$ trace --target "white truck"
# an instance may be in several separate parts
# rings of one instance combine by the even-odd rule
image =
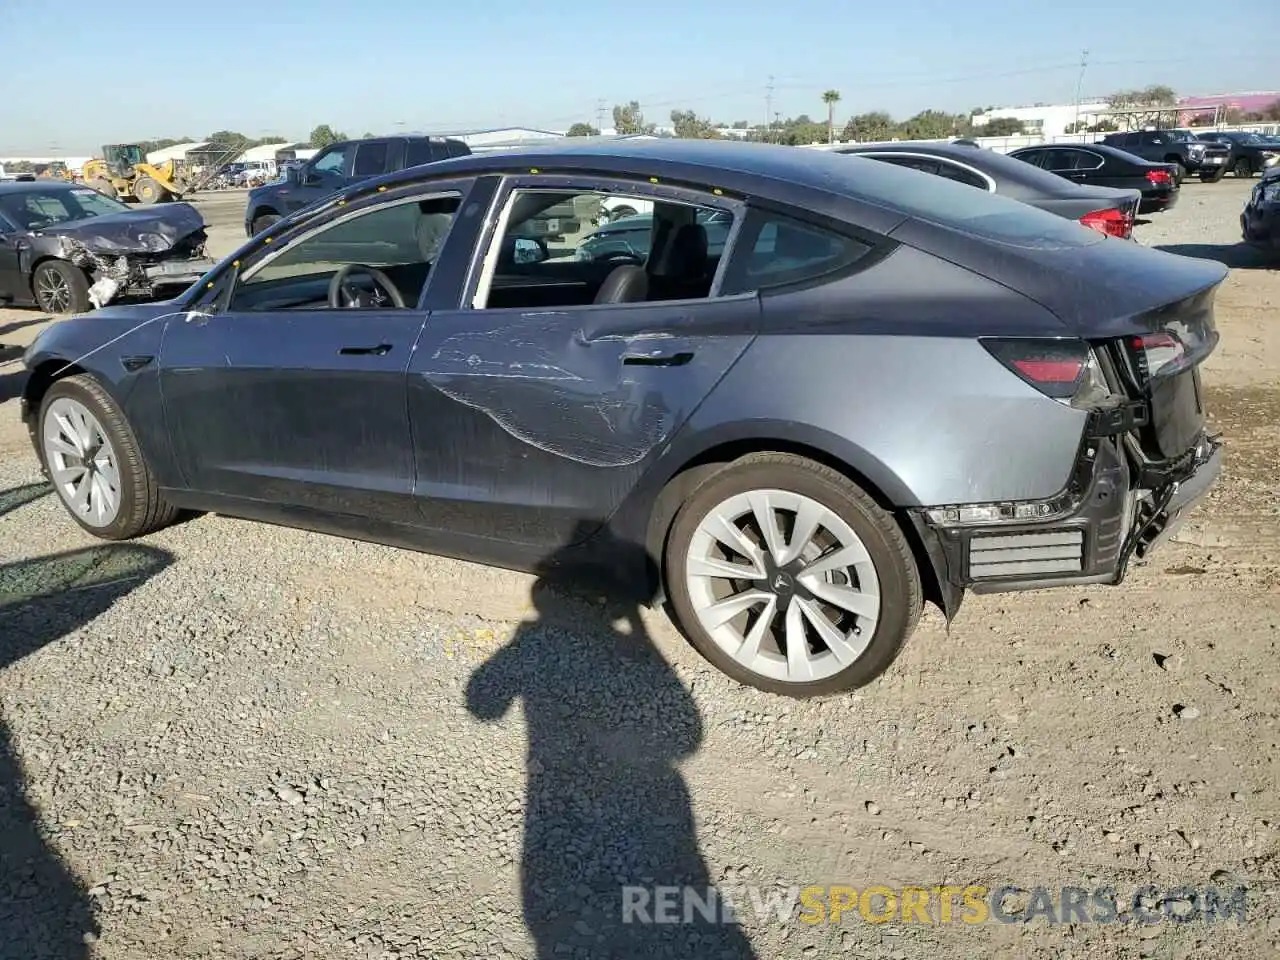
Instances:
[[[36,178],[33,173],[8,173],[3,164],[0,164],[0,182],[25,181],[34,181]]]

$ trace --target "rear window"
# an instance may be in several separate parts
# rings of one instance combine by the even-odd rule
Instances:
[[[409,141],[407,145],[405,167],[413,167],[443,159],[446,155],[440,144],[422,140]]]
[[[1013,246],[1035,249],[1089,246],[1105,239],[1102,234],[1066,219],[1003,196],[973,189],[967,185],[937,176],[925,175],[890,164],[850,155],[845,161],[858,167],[853,179],[857,195],[920,220],[932,223],[982,239]],[[999,157],[990,159],[993,164],[1003,161],[1021,168],[1020,180],[1036,173],[1036,169],[1014,158]],[[1053,174],[1041,173],[1058,183],[1063,182]]]

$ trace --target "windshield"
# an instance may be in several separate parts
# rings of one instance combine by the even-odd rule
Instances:
[[[1232,136],[1237,142],[1249,144],[1259,144],[1265,142],[1257,134],[1251,133],[1240,133]]]
[[[30,190],[0,195],[0,209],[19,226],[28,230],[38,230],[69,222],[89,219],[99,216],[127,212],[130,208],[91,189],[80,188],[68,190]]]

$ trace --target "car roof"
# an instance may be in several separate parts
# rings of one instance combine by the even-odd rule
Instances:
[[[976,169],[995,181],[997,193],[1017,199],[1076,196],[1082,188],[1065,179],[1022,160],[995,151],[950,143],[923,141],[902,141],[851,146],[839,148],[835,153],[847,155],[852,154],[889,154],[912,155],[944,159]]]
[[[1054,143],[1036,144],[1019,148],[1010,152],[1010,156],[1032,150],[1070,149],[1091,150],[1099,154],[1137,165],[1160,166],[1125,150],[1112,145],[1098,142],[1065,142],[1063,143]]]
[[[82,184],[71,183],[56,179],[39,179],[31,181],[0,182],[0,194],[19,193],[25,193],[39,191],[46,191],[50,189],[68,191],[73,189],[92,190]]]
[[[913,176],[917,173],[841,155],[828,150],[730,140],[705,140],[668,138],[636,139],[528,146],[447,159],[367,181],[369,187],[407,184],[455,177],[535,171],[592,174],[623,177],[648,176],[651,180],[699,184],[734,195],[758,197],[825,213],[824,198],[838,198],[913,217],[913,198],[905,195],[903,175]],[[1024,163],[970,146],[931,145],[973,166],[980,156],[1030,171],[1022,179],[1041,178],[1037,195],[1068,195],[1076,185]],[[913,144],[894,145],[912,150]]]

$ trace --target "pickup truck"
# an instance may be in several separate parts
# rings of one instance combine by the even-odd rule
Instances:
[[[1280,146],[1254,133],[1234,131],[1216,132],[1199,133],[1199,138],[1207,142],[1215,142],[1228,148],[1229,152],[1228,166],[1235,177],[1250,179],[1255,173],[1263,172],[1275,164],[1280,156]]]
[[[301,166],[285,168],[285,179],[255,187],[249,192],[244,221],[247,236],[255,236],[280,219],[353,184],[386,173],[471,153],[470,148],[460,140],[440,137],[404,135],[343,141],[329,145]]]
[[[1216,182],[1224,176],[1228,168],[1229,148],[1220,144],[1210,143],[1200,139],[1191,131],[1178,129],[1148,130],[1108,134],[1100,142],[1153,162],[1175,164],[1177,168],[1175,179],[1180,183],[1188,173],[1196,173],[1202,182]]]

